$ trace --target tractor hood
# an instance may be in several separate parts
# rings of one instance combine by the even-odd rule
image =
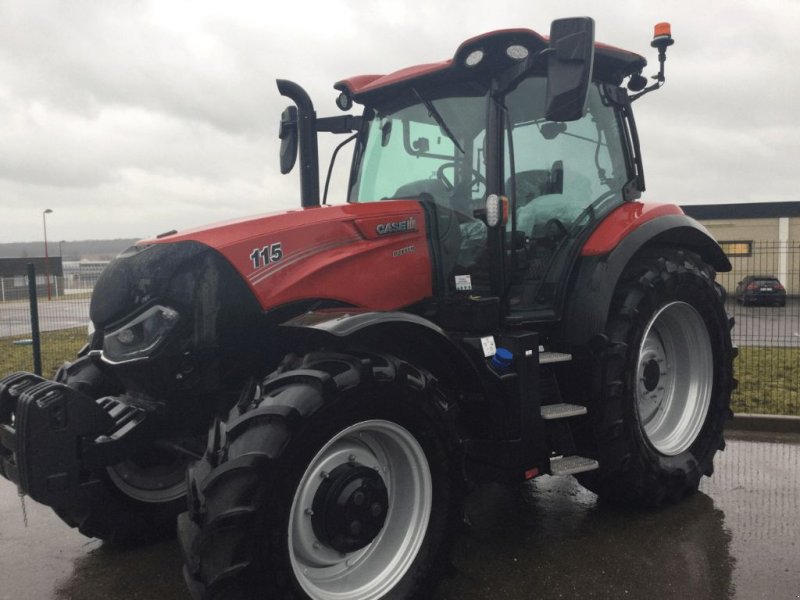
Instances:
[[[328,300],[341,304],[384,310],[405,307],[432,295],[432,282],[424,209],[418,201],[401,200],[307,208],[234,221],[142,241],[137,247],[175,245],[191,242],[213,249],[230,264],[255,297],[263,310],[312,299]],[[386,285],[387,276],[397,285]]]
[[[100,276],[91,299],[90,316],[96,328],[94,347],[102,349],[102,360],[133,374],[137,386],[153,396],[176,390],[214,389],[241,376],[249,362],[259,359],[251,350],[263,346],[273,326],[314,306],[348,306],[384,310],[407,307],[432,295],[432,279],[423,204],[416,201],[388,201],[375,203],[314,208],[252,218],[141,241],[115,259]]]

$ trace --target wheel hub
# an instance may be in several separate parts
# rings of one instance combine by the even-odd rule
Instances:
[[[388,512],[388,493],[384,482],[376,470],[357,463],[347,463],[339,466],[326,476],[315,494],[312,506],[312,527],[318,539],[341,553],[350,553],[365,547],[371,543],[382,529]]]
[[[186,459],[180,455],[163,450],[153,448],[145,451],[131,459],[106,468],[106,472],[116,487],[126,495],[136,500],[148,503],[159,503],[168,502],[183,497],[186,492]]]
[[[660,367],[658,363],[655,359],[651,359],[644,365],[643,376],[643,384],[647,392],[652,392],[658,385],[660,377]]]

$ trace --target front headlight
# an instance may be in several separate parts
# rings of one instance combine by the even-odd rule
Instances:
[[[166,337],[179,320],[179,313],[174,309],[159,305],[152,307],[118,329],[104,336],[102,357],[107,362],[115,364],[147,358]]]

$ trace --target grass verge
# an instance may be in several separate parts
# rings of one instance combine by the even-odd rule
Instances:
[[[800,416],[800,348],[771,348],[741,347],[735,365],[735,374],[740,384],[732,397],[732,407],[735,413],[767,414]],[[86,327],[42,333],[42,363],[44,376],[52,377],[59,366],[66,360],[72,360],[86,341]],[[25,339],[26,336],[0,338],[0,377],[12,372],[22,370],[33,371],[32,349],[31,345],[14,345],[14,341]]]
[[[800,416],[800,348],[781,348],[739,347],[739,355],[734,364],[735,376],[739,381],[739,385],[732,397],[732,407],[735,413],[767,414]]]
[[[79,349],[87,342],[87,333],[86,326],[68,329],[41,333],[42,373],[44,377],[52,377],[58,368],[64,361],[74,359]],[[0,377],[15,371],[34,371],[32,345],[23,345],[13,343],[21,340],[30,339],[30,336],[0,337]]]

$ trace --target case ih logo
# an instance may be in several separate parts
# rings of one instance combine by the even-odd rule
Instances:
[[[398,233],[403,233],[417,230],[416,218],[412,216],[405,220],[380,224],[376,226],[376,231],[378,235],[384,235]]]

